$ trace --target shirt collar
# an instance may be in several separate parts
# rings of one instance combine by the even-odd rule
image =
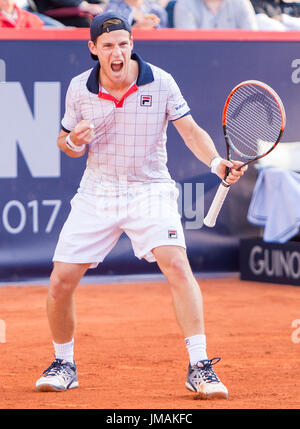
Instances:
[[[147,63],[137,54],[133,53],[130,59],[136,60],[139,66],[139,70],[138,77],[136,82],[137,86],[145,85],[154,81],[154,78],[152,70],[148,63]],[[98,94],[99,90],[99,81],[100,63],[98,62],[94,67],[91,72],[87,81],[86,85],[88,90],[94,94]]]

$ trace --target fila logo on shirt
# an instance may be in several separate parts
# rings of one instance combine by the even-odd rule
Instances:
[[[168,238],[173,239],[177,239],[177,231],[175,229],[171,229],[169,230],[168,231]]]
[[[140,101],[140,105],[146,107],[151,107],[152,105],[152,96],[150,95],[141,95]]]

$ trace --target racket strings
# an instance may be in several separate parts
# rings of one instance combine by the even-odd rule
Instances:
[[[238,120],[233,123],[231,128],[233,136],[235,140],[235,147],[240,145],[250,151],[246,153],[255,155],[260,152],[264,152],[276,141],[278,134],[278,129],[280,129],[280,118],[277,125],[275,121],[273,125],[266,117],[266,113],[260,104],[252,100],[250,107],[249,105],[245,107],[243,116],[239,116]],[[250,125],[248,118],[252,118]]]
[[[245,132],[249,127],[242,121],[246,117],[252,117],[253,113],[255,114],[256,126],[259,127],[259,131],[265,130],[266,120],[269,124],[273,122],[273,114],[274,110],[278,109],[277,105],[274,101],[273,97],[270,97],[270,103],[266,104],[262,104],[262,98],[260,97],[251,98],[250,101],[245,100],[240,94],[236,94],[236,101],[240,106],[235,107],[233,114],[236,118],[236,111],[240,112],[242,105],[244,110],[244,116],[239,117],[241,129]],[[277,129],[276,125],[280,127],[281,123],[280,111],[278,118],[278,123],[276,124],[276,116],[274,119],[274,123],[275,129]],[[274,131],[272,127],[271,131]]]
[[[277,141],[280,131],[282,123],[282,117],[280,108],[274,96],[263,88],[253,84],[248,84],[239,88],[232,95],[227,108],[226,122],[226,130],[234,150],[242,156],[253,158],[260,156],[269,151]]]

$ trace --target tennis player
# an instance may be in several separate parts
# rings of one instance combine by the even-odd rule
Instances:
[[[244,172],[235,170],[241,163],[237,161],[230,162],[220,157],[210,136],[196,124],[191,115],[188,105],[171,75],[161,69],[146,62],[134,52],[130,25],[123,17],[108,12],[97,16],[91,24],[88,46],[93,59],[97,60],[95,67],[73,78],[69,86],[66,97],[66,108],[62,123],[62,129],[58,137],[58,146],[64,153],[74,158],[83,156],[89,147],[87,163],[78,191],[71,202],[71,211],[62,229],[53,258],[54,263],[47,300],[47,313],[54,347],[55,359],[35,384],[38,391],[60,391],[78,387],[77,371],[74,359],[75,310],[73,293],[81,278],[89,268],[96,267],[112,249],[124,231],[130,238],[135,255],[150,262],[156,261],[169,282],[176,318],[183,334],[189,357],[186,387],[203,398],[227,398],[228,390],[214,372],[213,366],[220,358],[209,359],[207,355],[201,291],[188,263],[184,235],[177,203],[178,191],[167,169],[166,132],[168,122],[172,121],[185,143],[199,160],[206,164],[220,177],[224,177],[226,167],[231,168],[227,182],[233,185]]]

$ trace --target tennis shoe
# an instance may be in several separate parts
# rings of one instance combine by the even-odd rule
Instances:
[[[77,371],[75,363],[73,364],[62,359],[55,359],[49,367],[42,373],[41,377],[37,380],[36,385],[36,389],[42,392],[57,391],[61,391],[76,388],[78,387],[77,375]]]
[[[220,361],[221,358],[213,358],[213,359],[200,360],[197,364],[193,365],[189,364],[186,383],[186,388],[196,393],[195,399],[212,399],[219,398],[224,399],[228,398],[228,391],[224,384],[220,380],[215,373],[212,366]]]

